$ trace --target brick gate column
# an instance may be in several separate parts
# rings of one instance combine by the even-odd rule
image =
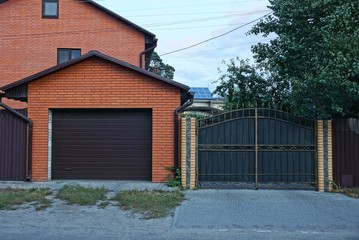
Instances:
[[[332,189],[333,174],[332,159],[332,124],[331,120],[318,120],[317,123],[317,190],[321,192],[325,192],[333,190]]]
[[[181,184],[184,189],[195,189],[197,182],[197,173],[196,175],[197,167],[197,131],[196,120],[195,118],[183,117],[181,120],[181,179]]]

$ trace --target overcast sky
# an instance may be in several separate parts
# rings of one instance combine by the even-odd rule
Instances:
[[[270,10],[265,6],[269,5],[268,0],[150,0],[133,0],[129,1],[109,0],[97,0],[98,3],[124,17],[138,25],[155,34],[158,39],[158,45],[155,50],[159,55],[187,47],[222,34],[254,20],[270,12]],[[267,42],[271,38],[265,39],[258,36],[246,36],[246,33],[253,24],[250,24],[226,35],[187,50],[161,56],[164,62],[173,66],[176,70],[174,80],[192,87],[209,87],[212,92],[217,84],[212,83],[219,78],[218,67],[224,68],[222,61],[237,57],[244,58],[251,58],[252,55],[250,49],[252,45],[258,42]]]

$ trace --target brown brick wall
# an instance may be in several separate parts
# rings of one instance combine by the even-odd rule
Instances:
[[[49,109],[68,108],[151,108],[153,116],[152,177],[152,182],[164,182],[168,173],[163,167],[173,165],[174,157],[174,110],[180,106],[180,89],[149,77],[98,58],[91,58],[89,59],[33,82],[29,83],[28,106],[28,115],[33,121],[33,162],[32,167],[34,181],[46,181],[48,177],[48,117]]]
[[[97,50],[105,54],[135,65],[139,67],[139,54],[145,49],[145,39],[144,34],[113,18],[84,2],[72,0],[59,0],[59,19],[48,19],[42,18],[42,0],[17,0],[15,1],[8,1],[0,5],[0,20],[1,24],[0,31],[0,87],[46,69],[57,64],[57,48],[81,48],[82,55],[92,50]],[[23,107],[27,105],[16,105],[16,107]]]

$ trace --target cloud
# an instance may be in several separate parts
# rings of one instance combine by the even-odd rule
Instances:
[[[158,27],[152,27],[152,29],[169,28],[169,30],[151,31],[150,27],[144,28],[154,33],[159,40],[156,51],[160,54],[186,47],[224,33],[238,26],[233,24],[248,22],[265,14],[265,12],[259,11],[266,9],[266,5],[270,5],[267,0],[255,1],[221,1],[201,0],[195,1],[191,0],[173,1],[158,0],[148,1],[141,0],[135,1],[128,1],[108,0],[99,3],[125,17],[128,15],[152,15],[154,16],[138,17],[129,20],[140,26],[152,23],[161,23],[186,20],[189,20],[188,24],[174,25],[165,25]],[[251,45],[259,41],[263,41],[262,37],[253,35],[247,36],[246,33],[252,26],[246,26],[222,37],[187,50],[167,55],[161,57],[165,63],[173,66],[176,70],[174,80],[178,81],[191,87],[208,87],[213,91],[217,85],[212,83],[219,78],[218,68],[226,69],[222,64],[222,60],[228,60],[235,57],[246,58],[251,58]],[[198,22],[191,22],[190,19],[209,18],[213,16],[213,20]],[[190,28],[198,26],[209,26],[213,25],[223,25],[215,28],[211,27],[205,28]],[[192,15],[181,15],[184,13],[209,13],[205,15],[196,14]],[[241,16],[233,16],[234,11],[240,12]],[[226,18],[216,18],[225,15],[229,16]],[[162,14],[173,13],[173,16],[164,15]],[[188,28],[186,29],[176,29],[174,28]]]

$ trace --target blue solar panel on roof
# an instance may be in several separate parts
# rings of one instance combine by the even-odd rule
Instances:
[[[190,89],[190,91],[196,92],[195,93],[194,98],[197,99],[213,99],[212,95],[211,94],[211,93],[208,88],[199,88],[195,87]]]

